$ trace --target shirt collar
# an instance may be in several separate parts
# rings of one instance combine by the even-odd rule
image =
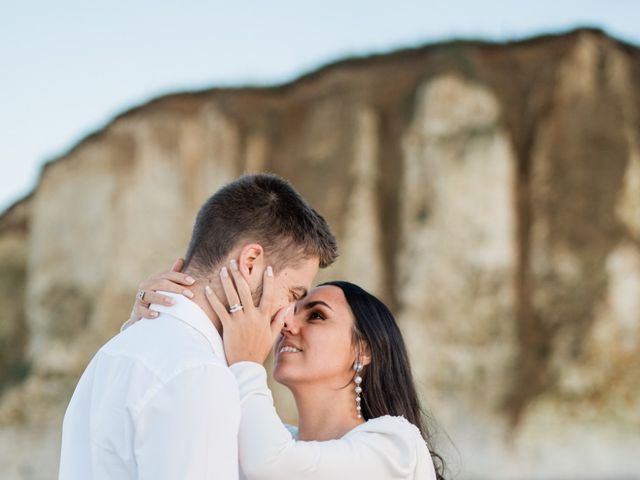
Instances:
[[[150,309],[170,315],[186,323],[192,327],[206,338],[210,344],[214,353],[228,366],[224,350],[222,338],[210,319],[202,309],[194,302],[181,295],[169,292],[160,291],[158,292],[175,300],[175,304],[171,306],[156,304],[152,304]]]

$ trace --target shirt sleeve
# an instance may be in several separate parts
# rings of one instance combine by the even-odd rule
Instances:
[[[139,480],[174,480],[178,478],[186,480],[227,479],[233,480],[238,478],[238,462],[237,439],[240,413],[238,389],[235,379],[226,368],[215,365],[203,365],[190,368],[174,376],[155,392],[150,392],[150,398],[139,410],[138,414],[134,411],[135,451]]]
[[[416,468],[418,447],[412,425],[393,421],[393,428],[359,428],[339,439],[327,441],[296,441],[278,416],[273,405],[272,396],[266,382],[266,372],[261,365],[251,362],[240,362],[230,367],[238,382],[241,406],[241,416],[239,436],[239,453],[241,470],[250,480],[273,480],[290,477],[317,480],[331,478],[412,479]]]

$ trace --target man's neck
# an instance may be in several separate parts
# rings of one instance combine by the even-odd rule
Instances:
[[[199,306],[205,313],[221,336],[222,336],[222,324],[220,320],[209,303],[205,294],[205,286],[210,285],[218,297],[221,298],[220,293],[221,288],[215,288],[215,285],[210,284],[207,279],[198,279],[189,289],[194,293],[194,297],[191,300]]]

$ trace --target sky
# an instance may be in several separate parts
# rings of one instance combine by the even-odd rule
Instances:
[[[155,0],[60,0],[56,1],[2,0],[0,7],[0,212],[35,188],[42,164],[63,154],[90,133],[105,126],[116,114],[163,94],[222,86],[271,85],[290,81],[308,71],[341,58],[386,52],[456,38],[506,41],[585,26],[597,27],[620,39],[640,46],[640,0],[550,0],[524,1],[461,0],[431,1],[324,0],[315,2],[298,0],[173,1]]]

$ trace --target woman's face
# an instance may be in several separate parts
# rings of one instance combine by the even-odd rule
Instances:
[[[295,312],[291,320],[286,323],[281,336],[275,345],[274,358],[274,376],[275,380],[291,388],[310,383],[323,383],[333,388],[341,388],[350,382],[354,375],[353,366],[355,359],[355,350],[352,344],[353,315],[341,289],[330,285],[313,288],[306,297],[296,303]]]

